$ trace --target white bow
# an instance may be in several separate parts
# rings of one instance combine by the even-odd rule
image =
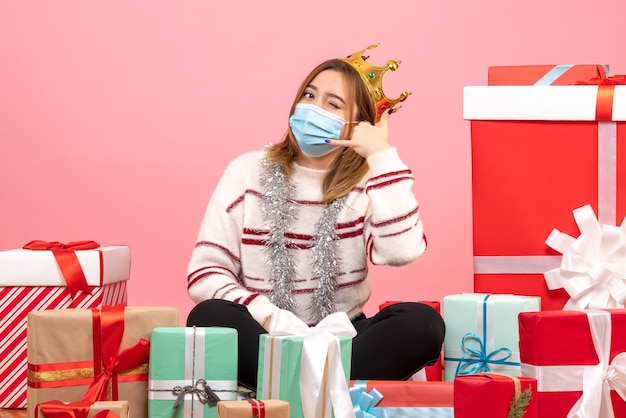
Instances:
[[[601,227],[590,204],[573,210],[575,220],[581,233],[579,237],[575,239],[569,235],[554,229],[546,240],[547,245],[563,254],[560,267],[547,271],[544,275],[548,288],[552,290],[564,288],[571,297],[563,308],[565,310],[571,309],[575,310],[589,308],[624,308],[626,301],[626,217],[620,227],[607,225]]]
[[[609,365],[611,341],[611,317],[609,312],[605,311],[585,310],[588,319],[593,342],[599,361],[597,365],[585,369],[583,377],[583,393],[569,412],[567,418],[615,418],[610,393],[611,389],[615,390],[622,399],[626,400],[626,352],[618,354]]]
[[[280,310],[273,314],[270,324],[269,336],[304,336],[303,348],[301,361],[300,388],[304,418],[330,418],[334,409],[336,417],[354,418],[355,416],[342,364],[338,335],[353,338],[358,335],[345,311],[329,315],[313,327],[309,327],[294,314],[286,310]],[[327,406],[328,396],[332,407]]]

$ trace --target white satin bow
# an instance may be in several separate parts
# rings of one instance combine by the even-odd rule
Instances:
[[[569,235],[554,229],[546,241],[547,245],[563,254],[560,267],[547,271],[544,275],[548,288],[552,290],[562,288],[566,290],[570,297],[563,309],[608,308],[624,308],[626,301],[626,217],[620,226],[600,225],[590,204],[573,210],[575,220],[581,233],[579,237],[575,239]]]
[[[333,409],[336,417],[354,418],[355,416],[342,364],[338,335],[353,338],[357,333],[346,313],[342,312],[333,313],[325,318],[313,327],[309,327],[294,314],[286,310],[280,310],[273,314],[269,328],[269,336],[304,336],[303,348],[301,361],[300,388],[304,418],[331,418]],[[328,406],[328,399],[332,407]]]

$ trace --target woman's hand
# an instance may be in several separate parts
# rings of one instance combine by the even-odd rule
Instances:
[[[351,148],[356,152],[365,158],[390,148],[388,137],[388,122],[390,115],[389,111],[382,113],[379,125],[373,125],[368,122],[361,121],[353,128],[352,137],[348,140],[329,140],[328,142],[334,145]]]

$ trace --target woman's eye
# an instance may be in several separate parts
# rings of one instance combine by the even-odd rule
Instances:
[[[337,104],[333,102],[330,102],[329,105],[336,109],[341,109],[340,105]]]
[[[308,92],[305,91],[303,94],[303,98],[313,99],[314,97],[312,93]]]

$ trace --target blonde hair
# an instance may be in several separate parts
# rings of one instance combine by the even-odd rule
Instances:
[[[322,63],[312,70],[299,87],[297,94],[291,108],[290,117],[293,113],[296,105],[302,97],[305,90],[316,76],[324,70],[334,70],[339,72],[343,75],[346,92],[346,107],[348,111],[348,121],[367,121],[373,124],[375,123],[376,110],[370,94],[356,70],[348,63],[340,59],[332,59]],[[348,194],[367,172],[369,168],[365,159],[350,148],[344,148],[337,156],[324,179],[322,187],[323,191],[323,201],[327,206],[334,200]],[[292,164],[299,154],[300,149],[290,129],[288,129],[282,141],[270,147],[267,151],[265,158],[270,161],[281,165],[287,178],[291,176],[293,169]],[[348,127],[348,137],[351,137],[353,126],[351,123]],[[356,103],[356,115],[352,115]]]

